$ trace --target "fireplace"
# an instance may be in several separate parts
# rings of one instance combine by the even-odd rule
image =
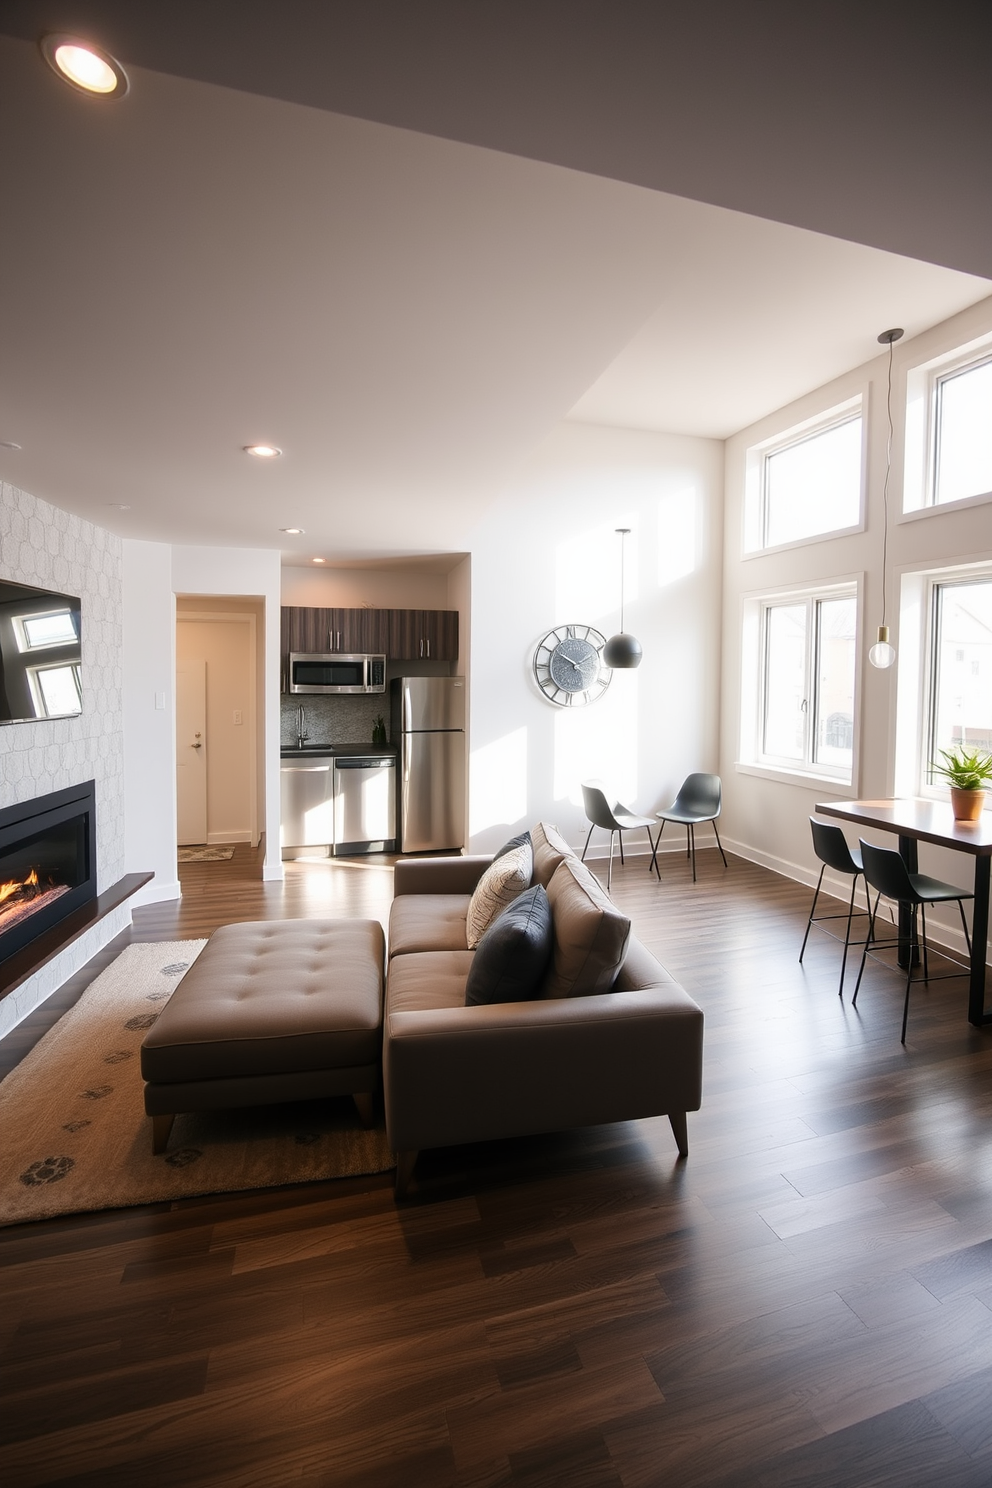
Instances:
[[[0,810],[0,963],[96,897],[95,783],[91,781]]]

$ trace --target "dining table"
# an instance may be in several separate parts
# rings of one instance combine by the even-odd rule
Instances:
[[[992,1013],[985,1011],[985,988],[989,917],[990,869],[992,862],[992,813],[986,811],[975,821],[956,820],[949,804],[938,800],[911,797],[896,799],[834,801],[816,804],[818,814],[898,835],[899,850],[910,872],[918,872],[918,843],[924,841],[974,857],[973,921],[969,979],[968,1018],[971,1025],[982,1026],[992,1022]],[[910,948],[913,913],[911,905],[900,905],[900,936],[905,947],[900,954],[900,962],[905,966],[916,948]]]

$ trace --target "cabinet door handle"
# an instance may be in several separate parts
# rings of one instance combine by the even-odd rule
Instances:
[[[424,640],[422,637],[420,640],[420,658],[423,659],[424,655]]]
[[[430,639],[428,638],[426,642],[426,654],[428,659],[430,659]]]

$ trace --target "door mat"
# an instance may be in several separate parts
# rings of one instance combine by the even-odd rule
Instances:
[[[232,859],[234,855],[234,847],[197,846],[195,847],[179,847],[178,852],[178,859],[179,863],[224,861]]]
[[[144,1113],[139,1054],[143,1038],[205,940],[130,945],[102,972],[74,1005],[0,1085],[0,1225],[81,1212],[384,1172],[396,1166],[382,1129],[363,1129],[351,1098],[178,1115],[165,1154],[152,1156],[151,1120]]]

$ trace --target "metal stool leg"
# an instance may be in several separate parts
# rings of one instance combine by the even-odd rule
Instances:
[[[808,921],[799,956],[799,962],[802,963],[812,923],[826,865],[822,864],[813,899]]]
[[[847,922],[844,949],[838,995],[842,998],[844,981],[846,972],[846,964],[850,943],[850,939],[857,882],[857,874],[853,880]]]

